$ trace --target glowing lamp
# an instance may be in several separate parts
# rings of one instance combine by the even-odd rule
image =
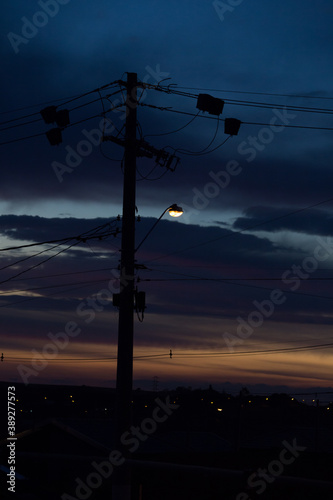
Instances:
[[[180,217],[183,213],[183,209],[176,204],[173,204],[168,210],[170,216],[175,217]]]
[[[167,212],[169,212],[170,216],[174,217],[178,217],[182,215],[183,213],[183,209],[176,204],[173,204],[164,210],[160,217],[157,219],[146,235],[140,243],[135,250],[136,253],[138,250],[151,233],[162,218],[165,214]]]

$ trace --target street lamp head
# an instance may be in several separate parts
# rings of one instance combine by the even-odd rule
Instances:
[[[156,226],[158,223],[166,213],[167,212],[169,212],[170,216],[174,217],[178,217],[182,215],[183,213],[183,209],[176,204],[171,205],[171,206],[164,210],[160,217],[157,219],[151,228],[143,239],[137,247],[135,251],[136,252],[147,238]]]
[[[180,217],[183,213],[183,209],[176,204],[172,204],[168,209],[169,215],[173,217]]]

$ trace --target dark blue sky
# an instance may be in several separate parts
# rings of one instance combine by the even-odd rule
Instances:
[[[331,342],[332,260],[331,252],[333,99],[332,34],[333,5],[329,0],[229,1],[138,2],[61,0],[24,2],[16,0],[1,8],[2,112],[0,116],[2,180],[0,188],[0,247],[4,248],[75,236],[115,219],[122,209],[122,167],[122,148],[109,142],[99,146],[103,111],[120,131],[125,123],[123,110],[109,111],[123,101],[122,93],[106,96],[121,89],[117,84],[98,93],[88,93],[106,84],[126,78],[126,72],[136,72],[141,83],[169,85],[170,93],[148,89],[142,96],[138,114],[138,132],[152,145],[177,154],[181,160],[175,172],[168,172],[147,158],[138,160],[137,207],[142,220],[137,229],[138,243],[166,207],[177,201],[184,209],[184,216],[176,221],[162,220],[141,249],[137,259],[149,269],[138,272],[140,289],[147,291],[148,308],[144,322],[136,324],[136,353],[166,354],[172,347],[175,357],[135,362],[136,380],[160,376],[161,383],[198,384],[230,382],[284,384],[296,386],[331,385],[331,348],[234,356],[238,352],[327,344]],[[97,357],[116,352],[117,312],[107,301],[91,323],[77,313],[79,305],[96,296],[114,277],[110,270],[118,266],[120,236],[103,241],[94,240],[77,246],[25,273],[19,274],[59,250],[55,249],[26,261],[21,259],[49,247],[1,251],[2,350],[13,360],[2,366],[6,378],[20,381],[17,358],[30,367],[33,349],[41,351],[48,341],[47,333],[63,331],[69,321],[77,321],[82,331],[30,381],[78,382],[113,385],[116,365],[112,363],[105,378],[105,364],[89,361],[90,371],[79,361],[62,365],[62,359]],[[53,127],[41,121],[40,110],[51,104],[70,109],[71,126],[63,131],[63,143],[56,147],[49,144],[44,132]],[[226,101],[219,122],[204,112],[194,117],[172,111],[197,114],[196,101],[198,93],[207,93]],[[224,118],[236,117],[242,122],[239,134],[224,143]],[[207,353],[227,353],[230,359]],[[241,330],[242,320],[249,326]],[[67,170],[59,173],[59,165]]]

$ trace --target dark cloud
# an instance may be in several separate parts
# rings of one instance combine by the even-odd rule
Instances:
[[[102,218],[98,218],[91,221],[86,219],[70,218],[55,218],[49,219],[39,216],[32,216],[2,215],[0,218],[0,234],[16,240],[25,240],[35,242],[40,242],[67,238],[72,239],[82,234],[92,234],[95,229],[100,231],[102,226],[117,228],[116,216],[112,219]]]
[[[319,330],[325,338],[331,323],[330,256],[315,268],[307,270],[314,255],[314,238],[331,236],[331,202],[315,206],[331,198],[331,134],[331,129],[332,67],[329,63],[332,50],[331,2],[322,0],[318,9],[310,1],[262,2],[259,8],[244,0],[221,14],[212,2],[189,1],[97,2],[69,2],[14,51],[7,33],[21,34],[26,17],[32,23],[41,3],[19,0],[0,7],[3,106],[0,121],[1,143],[35,135],[39,136],[1,145],[0,227],[1,249],[26,243],[72,238],[111,221],[122,211],[123,185],[123,148],[111,142],[100,143],[102,113],[106,111],[116,127],[112,134],[123,132],[124,113],[109,113],[111,103],[96,92],[62,106],[61,102],[125,77],[127,72],[137,72],[141,82],[170,84],[170,89],[193,93],[209,93],[226,101],[219,126],[204,113],[194,119],[168,110],[197,114],[196,98],[147,90],[140,103],[164,108],[138,107],[138,135],[155,147],[178,155],[181,160],[175,172],[168,172],[146,157],[137,161],[137,205],[141,220],[135,230],[138,245],[165,208],[176,201],[184,207],[183,223],[162,219],[137,254],[139,288],[147,293],[146,319],[140,326],[136,344],[166,348],[172,343],[183,348],[219,348],[224,331],[236,332],[238,316],[247,319],[258,303],[267,305],[273,289],[280,289],[286,298],[247,342],[286,342],[306,337],[311,342]],[[73,344],[78,352],[86,344],[117,343],[117,310],[111,305],[111,294],[90,325],[87,299],[95,300],[100,292],[114,287],[119,260],[120,236],[78,242],[71,248],[60,246],[51,250],[50,245],[0,252],[1,284],[0,304],[6,329],[2,335],[8,349],[42,347],[47,331],[61,331],[68,321],[78,321],[83,335]],[[53,125],[45,125],[39,114],[42,108],[52,103],[69,109],[71,125],[62,131],[63,142],[57,147],[50,146],[45,134]],[[239,134],[222,145],[225,139],[223,118],[234,117],[242,121]],[[257,376],[278,376],[265,368]],[[254,366],[239,373],[256,376]],[[308,111],[306,107],[326,109],[327,113]],[[79,305],[85,308],[85,315],[77,315]],[[109,98],[113,101],[122,98],[121,94]],[[321,127],[316,130],[292,127]]]
[[[244,229],[256,231],[261,230],[272,232],[283,231],[293,231],[297,233],[303,233],[311,235],[332,236],[332,227],[333,213],[327,210],[317,209],[311,208],[303,210],[297,211],[291,208],[256,206],[250,207],[245,211],[244,217],[237,218],[233,225],[234,228],[244,230]]]

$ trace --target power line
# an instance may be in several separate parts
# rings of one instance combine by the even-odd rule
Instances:
[[[66,248],[61,250],[55,254],[50,256],[47,258],[35,264],[27,269],[25,269],[12,276],[11,277],[4,280],[0,281],[0,285],[8,282],[19,276],[36,268],[61,254],[62,253],[68,250],[74,246],[80,243],[80,241],[76,241],[70,245]],[[55,248],[56,248],[62,244],[60,244],[48,250],[51,250]]]
[[[149,134],[144,136],[144,140],[147,137],[156,137],[168,135],[179,132],[179,131],[183,130],[189,126],[197,117],[199,115],[200,111],[194,116],[194,117],[190,119],[191,120],[181,127],[174,130],[162,133],[154,134]]]
[[[140,103],[141,106],[149,107],[154,109],[158,109],[161,111],[166,111],[174,113],[188,116],[192,116],[196,117],[196,114],[184,111],[173,109],[169,107],[164,107]],[[322,130],[333,131],[333,127],[329,127],[307,126],[298,125],[284,124],[280,125],[286,128],[304,129],[315,130]],[[247,125],[266,126],[271,127],[269,126],[273,126],[269,123],[256,122],[252,122],[242,121],[241,124]],[[205,115],[199,115],[198,118],[200,118],[216,120],[217,118],[213,116]],[[220,118],[221,121],[225,121],[224,119]],[[279,126],[276,123],[275,126]]]
[[[29,277],[24,279],[24,281],[45,279],[52,278],[56,277],[56,278],[64,276],[68,276],[85,274],[102,272],[106,271],[110,271],[115,269],[117,268],[111,267],[107,267],[105,268],[101,268],[86,270],[77,271],[73,272],[59,273],[49,275],[37,276]],[[12,281],[23,281],[22,279],[16,279]],[[3,293],[7,293],[5,292],[0,292],[0,296]]]
[[[215,148],[209,151],[210,146],[212,145],[216,138],[219,128],[220,121],[218,117],[217,119],[216,124],[216,129],[214,134],[213,137],[209,143],[205,148],[198,151],[193,151],[180,148],[179,149],[175,149],[174,152],[175,154],[179,152],[181,154],[196,156],[198,156],[208,154],[213,151],[217,149],[217,148]],[[223,143],[218,146],[218,148],[221,147],[228,140],[230,136],[228,136],[223,142]],[[197,113],[196,118],[198,115]]]
[[[275,96],[284,97],[305,98],[310,99],[333,100],[333,97],[304,95],[294,94],[272,93],[262,92],[244,91],[236,90],[214,89],[208,88],[186,87],[177,85],[177,89],[182,89],[193,90],[213,92],[230,93],[238,93],[243,94],[260,95]]]
[[[13,247],[0,248],[0,252],[5,251],[17,250],[19,249],[37,246],[41,246],[47,244],[67,242],[73,239],[79,240],[82,239],[93,239],[103,237],[106,235],[113,234],[112,232],[100,233],[96,232],[105,228],[106,227],[110,226],[118,221],[118,219],[114,219],[104,224],[92,229],[78,235],[68,237],[59,239],[52,240],[48,240],[44,241],[21,245]],[[117,233],[120,231],[116,231]]]
[[[276,109],[290,111],[305,112],[309,113],[322,114],[329,114],[327,115],[333,114],[333,110],[331,109],[320,108],[316,108],[297,106],[282,106],[279,104],[274,104],[252,101],[244,101],[238,100],[224,99],[225,103],[227,104],[241,106],[253,107],[267,109]]]
[[[75,101],[93,93],[98,92],[114,85],[118,82],[114,82],[102,87],[79,95],[73,96],[51,101],[44,102],[24,107],[13,110],[11,110],[0,112],[0,116],[2,114],[16,113],[15,112],[36,107],[41,107],[47,104],[53,104],[57,102],[62,102],[55,107],[63,106],[67,104]],[[33,116],[40,115],[40,111],[26,115],[22,116],[12,119],[0,122],[0,125],[2,125],[13,122],[22,120]],[[106,97],[105,98],[109,97],[115,94],[120,92],[120,90]],[[90,101],[82,106],[92,103],[96,101]],[[72,109],[73,110],[79,108],[80,106]],[[38,121],[42,120],[42,118],[39,118]]]
[[[248,101],[226,100],[229,104],[276,109],[281,109],[305,112],[317,113],[332,114],[333,110],[329,110],[322,108],[311,108],[295,106],[283,106],[267,103],[261,103]],[[175,133],[185,128],[197,117],[216,120],[216,117],[191,113],[166,107],[157,106],[146,104],[139,102],[139,105],[161,110],[162,111],[167,111],[193,117],[193,119],[188,123],[182,127],[173,131],[167,132],[163,134],[149,134],[159,136]],[[282,124],[286,128],[333,131],[333,127],[325,127],[302,125]],[[1,142],[0,146],[14,143],[45,135],[45,132],[39,133],[12,139]],[[41,118],[0,129],[0,132],[3,131],[41,121]],[[94,92],[98,92],[99,88],[94,90],[73,98],[63,103],[63,105],[81,98]],[[68,125],[66,128],[76,125],[97,117],[102,116],[98,114],[78,121]],[[242,125],[270,126],[269,123],[242,121]],[[39,114],[40,113],[34,113],[29,115],[0,123],[0,125],[13,122]],[[97,99],[73,108],[74,110],[88,105],[99,100]],[[174,94],[178,92],[174,90],[159,88],[158,90]],[[190,97],[197,98],[197,96],[183,93],[178,94]],[[114,107],[111,111],[123,106],[123,104]],[[114,95],[122,91],[120,90],[110,95]],[[106,99],[111,96],[105,96],[102,98]],[[214,148],[211,152],[216,150]]]
[[[102,283],[108,281],[115,281],[119,279],[118,277],[114,277],[112,278],[108,277],[106,278],[98,279],[86,281],[80,281],[74,282],[49,285],[33,287],[30,288],[9,290],[10,293],[12,294],[16,292],[26,293],[27,292],[31,292],[49,289],[55,288],[66,287],[70,287],[78,285],[86,285],[98,283]],[[8,291],[1,291],[0,294],[4,295],[8,294]]]
[[[15,124],[15,125],[8,126],[0,129],[0,132],[20,127],[34,123],[41,122],[44,120],[41,117],[34,120],[31,120],[27,122]],[[95,100],[76,107],[68,111],[72,111],[88,105],[97,101]],[[16,119],[10,120],[7,122],[11,122],[20,120],[20,118],[16,118]],[[41,114],[39,113],[34,113],[32,116]],[[1,125],[7,123],[5,122],[1,123],[0,124]]]
[[[111,226],[109,222],[93,229],[85,232],[78,236],[70,238],[45,242],[28,244],[29,245],[23,245],[16,247],[12,247],[4,249],[0,249],[2,251],[15,250],[28,247],[44,245],[48,243],[57,243],[54,247],[44,250],[38,253],[20,260],[14,263],[8,265],[3,268],[4,269],[11,267],[21,262],[34,257],[58,247],[68,243],[74,239],[75,241],[66,248],[65,248],[43,260],[26,269],[22,270],[16,274],[0,282],[0,284],[3,284],[13,280],[19,276],[36,268],[52,259],[80,243],[92,239],[101,239],[106,237],[110,235],[117,235],[119,231],[117,230],[104,232],[105,227]]]
[[[232,356],[230,357],[238,356],[259,355],[264,354],[292,352],[298,351],[322,349],[322,348],[333,347],[333,343],[328,343],[324,344],[317,344],[305,346],[301,346],[286,348],[269,349],[263,350],[259,350],[235,352],[222,352],[218,353],[214,352],[208,353],[187,353],[173,354],[177,357],[221,357]]]
[[[105,362],[114,361],[118,360],[116,355],[111,357],[81,358],[59,358],[59,357],[48,360],[56,363],[73,362]],[[133,356],[133,360],[146,359],[156,359],[164,357],[170,358],[170,353],[149,355],[143,355]],[[10,357],[4,356],[4,361],[8,360],[9,361],[31,361],[31,358],[17,357]]]
[[[293,352],[314,350],[333,347],[333,341],[332,343],[318,344],[303,346],[299,346],[284,348],[268,349],[247,351],[225,352],[201,352],[197,353],[189,352],[178,352],[173,349],[172,355],[177,359],[182,358],[191,358],[189,357],[197,358],[226,357],[247,356]],[[111,360],[117,361],[117,356],[112,357],[96,358],[58,358],[51,359],[48,361],[61,363],[66,362],[75,362],[73,361],[82,362],[107,362]],[[133,356],[133,359],[155,359],[163,357],[170,358],[170,352],[167,353],[150,355],[143,355]],[[31,361],[31,358],[5,357],[4,360],[15,361]]]
[[[275,289],[267,287],[236,282],[230,278],[231,279],[225,278],[211,278],[197,277],[191,276],[189,277],[178,278],[172,279],[168,278],[168,279],[141,278],[137,281],[142,282],[161,282],[184,281],[198,281],[215,282],[235,286],[249,288],[254,288],[260,290],[272,291]],[[310,293],[301,292],[296,290],[291,290],[281,289],[282,292],[286,294],[297,295],[306,296],[304,297],[329,300],[333,300],[333,297]],[[180,273],[173,272],[169,271],[164,271],[158,270],[159,272],[163,272],[171,274],[179,274],[185,276],[187,276]],[[239,279],[239,281],[257,281],[254,279],[250,278],[248,279]],[[316,278],[309,278],[315,282]],[[275,280],[282,281],[280,277],[280,279]],[[307,281],[310,279],[305,280]]]
[[[312,113],[319,113],[332,114],[333,110],[325,108],[318,108],[302,106],[290,105],[286,105],[276,104],[268,102],[262,102],[234,99],[223,98],[224,103],[233,104],[248,106],[251,106],[261,108],[273,108],[298,111],[304,111]],[[168,94],[178,95],[184,97],[188,97],[194,99],[198,99],[199,94],[195,94],[178,90],[179,87],[175,88],[171,88],[170,86],[166,86],[162,87],[158,85],[159,86],[151,86],[148,88],[154,88],[157,90],[164,92]]]
[[[0,146],[6,145],[38,137],[45,136],[46,132],[42,132],[40,133],[34,134],[27,136],[21,137],[14,139],[7,140],[0,143]],[[104,116],[101,114],[97,114],[88,117],[69,124],[66,127],[66,129],[77,125],[95,118],[102,117]],[[112,111],[119,108],[123,106],[124,105],[123,103],[114,107],[111,111]],[[35,120],[38,121],[40,120]]]
[[[146,263],[156,261],[169,256],[174,255],[185,252],[189,250],[227,238],[233,237],[251,229],[254,229],[263,225],[280,220],[285,218],[302,212],[333,201],[333,198],[329,198],[329,199],[321,201],[293,211],[283,215],[254,224],[248,226],[239,230],[236,230],[218,237],[214,238],[210,240],[199,243],[171,253],[165,254],[159,257],[145,261]]]

